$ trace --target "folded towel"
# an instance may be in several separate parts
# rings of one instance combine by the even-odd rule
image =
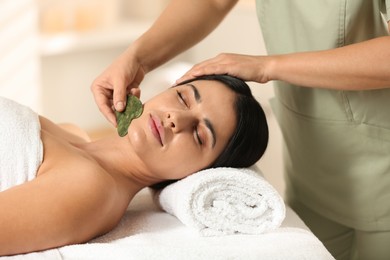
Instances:
[[[208,236],[224,235],[237,233],[248,234],[260,234],[278,228],[285,217],[285,208],[284,201],[275,189],[258,173],[250,169],[222,168],[209,169],[198,172],[167,186],[155,194],[155,199],[162,209],[175,216],[183,223],[200,231],[201,235]]]
[[[11,100],[1,97],[0,98],[0,179],[0,191],[2,191],[16,185],[26,182],[35,178],[37,170],[42,161],[43,155],[43,146],[40,137],[40,125],[38,115],[30,109]]]

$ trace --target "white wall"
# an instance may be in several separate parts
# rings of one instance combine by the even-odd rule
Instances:
[[[34,0],[0,0],[0,95],[17,101],[31,107],[40,112],[40,76],[39,78],[40,62],[38,48],[38,9]]]

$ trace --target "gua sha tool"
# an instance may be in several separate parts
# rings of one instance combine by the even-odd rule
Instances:
[[[120,136],[122,137],[128,134],[128,128],[132,120],[139,117],[142,113],[143,112],[143,108],[142,103],[136,96],[128,95],[127,98],[126,107],[124,111],[122,112],[115,111],[115,113],[117,121],[117,131],[119,135]]]

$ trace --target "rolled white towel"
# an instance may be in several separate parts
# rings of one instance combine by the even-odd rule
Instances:
[[[183,224],[196,229],[204,236],[210,236],[225,235],[237,233],[246,234],[260,234],[278,228],[285,217],[285,205],[283,200],[276,190],[263,178],[261,174],[247,168],[243,169],[221,167],[203,170],[189,176],[172,184],[169,185],[156,193],[155,199],[162,209],[178,218]]]

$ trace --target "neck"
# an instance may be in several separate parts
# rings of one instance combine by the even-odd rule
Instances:
[[[114,135],[91,142],[80,145],[79,148],[85,151],[96,160],[98,164],[114,177],[120,179],[120,182],[137,192],[143,188],[161,181],[161,180],[154,178],[145,165],[142,160],[133,150],[130,143],[126,137],[120,137],[115,134]]]

